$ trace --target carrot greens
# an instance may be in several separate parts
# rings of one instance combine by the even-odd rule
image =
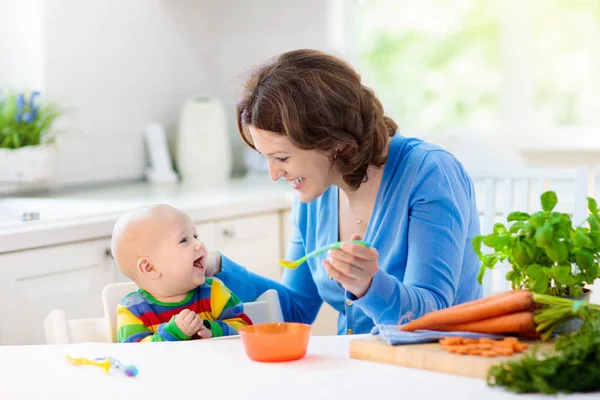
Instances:
[[[510,391],[518,393],[543,393],[547,394],[600,391],[600,311],[594,307],[584,307],[577,308],[576,314],[584,320],[581,328],[576,332],[569,335],[563,335],[557,338],[553,354],[540,354],[536,349],[530,354],[517,361],[512,361],[493,366],[488,372],[487,381],[490,386],[501,386]]]

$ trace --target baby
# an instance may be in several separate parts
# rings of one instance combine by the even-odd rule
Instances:
[[[217,279],[205,277],[205,259],[207,251],[204,245],[197,237],[196,230],[188,216],[178,209],[165,205],[152,205],[128,213],[119,219],[114,226],[111,245],[112,254],[121,272],[137,284],[139,290],[126,295],[120,302],[117,309],[117,334],[118,342],[174,341],[235,335],[240,327],[252,324],[248,316],[244,314],[243,303]]]

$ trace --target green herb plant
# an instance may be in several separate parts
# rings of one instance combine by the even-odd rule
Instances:
[[[512,268],[506,276],[513,289],[526,289],[536,293],[575,298],[582,295],[585,284],[592,284],[594,280],[600,276],[600,219],[597,203],[593,198],[588,197],[589,217],[578,226],[574,227],[569,214],[553,211],[558,201],[556,193],[548,190],[541,195],[542,210],[531,214],[519,211],[512,212],[507,217],[508,227],[501,223],[495,224],[492,234],[475,236],[472,245],[482,264],[477,280],[481,283],[487,269],[492,269],[497,264],[507,259]],[[485,254],[482,250],[483,244],[493,251]]]
[[[34,91],[30,93],[10,93],[3,95],[0,91],[0,148],[17,149],[26,146],[34,146],[52,142],[56,133],[51,130],[52,126],[55,121],[63,112],[57,105],[50,103],[42,103],[40,100],[40,92]]]
[[[549,394],[600,391],[600,306],[591,304],[586,301],[577,301],[559,298],[548,299],[553,296],[547,296],[543,299],[537,298],[543,303],[556,305],[545,308],[545,313],[554,313],[579,316],[583,321],[581,328],[575,333],[561,336],[556,340],[553,353],[541,354],[536,347],[531,354],[527,354],[519,360],[506,362],[491,367],[487,374],[487,383],[491,386],[500,386],[505,388],[509,391],[520,393],[542,393]]]

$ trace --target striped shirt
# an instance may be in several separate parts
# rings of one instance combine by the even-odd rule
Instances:
[[[207,278],[204,284],[189,292],[185,299],[176,303],[166,303],[158,300],[142,289],[131,293],[122,298],[117,308],[117,342],[147,342],[188,340],[192,338],[181,331],[175,322],[175,316],[184,309],[188,309],[194,312],[203,319],[206,327],[210,326],[213,337],[237,335],[240,327],[253,324],[248,316],[244,314],[243,303],[219,280],[215,278]]]

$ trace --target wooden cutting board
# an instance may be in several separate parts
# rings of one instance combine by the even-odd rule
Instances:
[[[460,355],[447,352],[437,343],[428,343],[409,345],[399,345],[391,346],[378,336],[373,336],[364,338],[351,340],[350,345],[350,358],[398,365],[406,367],[415,368],[477,378],[485,378],[488,370],[491,366],[505,361],[518,360],[525,354],[532,351],[536,341],[521,341],[528,344],[528,349],[521,353],[516,353],[511,356],[499,356],[491,358],[478,355]],[[554,343],[550,342],[543,343],[539,342],[539,348],[540,352],[548,352],[552,350]]]

